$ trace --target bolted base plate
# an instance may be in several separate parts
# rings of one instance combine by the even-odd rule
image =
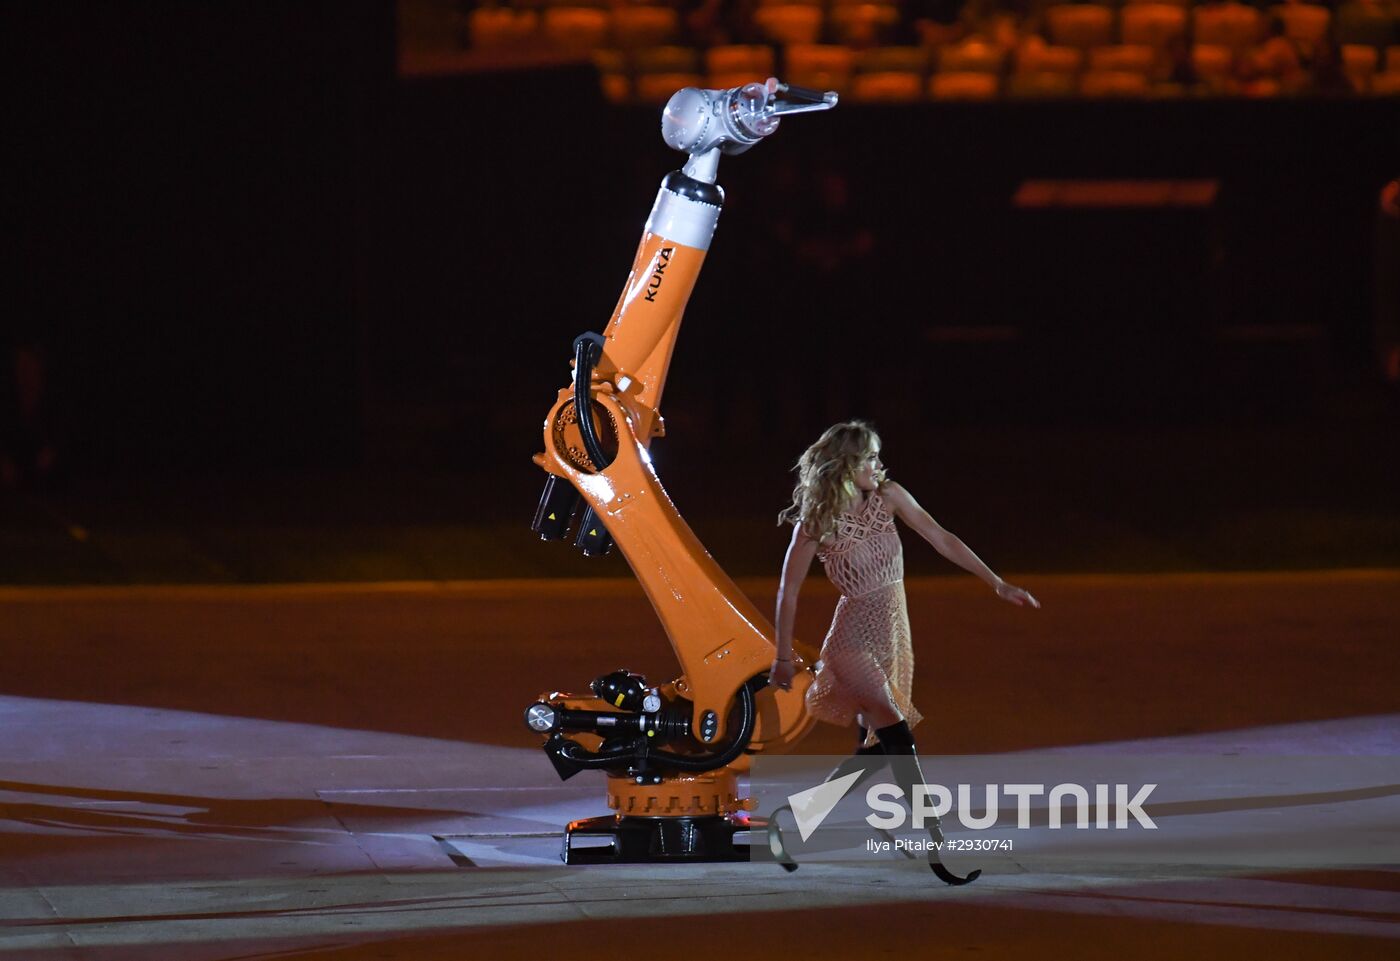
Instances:
[[[692,817],[646,817],[611,815],[572,821],[565,830],[562,858],[566,864],[591,864],[749,861],[750,851],[747,836],[752,826],[745,812],[735,814]]]

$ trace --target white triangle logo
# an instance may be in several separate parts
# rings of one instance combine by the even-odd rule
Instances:
[[[839,802],[863,772],[857,771],[838,779],[821,784],[813,788],[791,795],[787,798],[802,839],[806,841]]]

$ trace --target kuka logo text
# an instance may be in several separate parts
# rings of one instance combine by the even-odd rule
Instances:
[[[664,278],[664,272],[671,258],[674,248],[661,248],[648,289],[645,295],[645,301],[654,302],[657,294]]]

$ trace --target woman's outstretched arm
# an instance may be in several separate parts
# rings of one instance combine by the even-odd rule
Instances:
[[[889,482],[882,486],[881,493],[893,509],[897,517],[926,540],[944,557],[986,582],[1003,599],[1021,606],[1028,604],[1039,609],[1040,604],[1029,592],[1006,582],[993,571],[959,538],[939,525],[908,491],[897,483]]]
[[[792,643],[798,597],[816,552],[817,542],[803,532],[801,525],[797,523],[794,527],[792,538],[786,553],[777,598],[775,625],[776,656],[770,674],[770,683],[788,690],[795,671],[793,661]]]

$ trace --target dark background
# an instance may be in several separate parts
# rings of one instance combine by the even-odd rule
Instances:
[[[606,325],[660,178],[683,160],[660,141],[657,109],[607,106],[585,66],[398,78],[392,3],[27,5],[6,14],[11,70],[4,178],[7,344],[42,347],[45,417],[61,457],[54,475],[5,493],[6,580],[168,580],[623,573],[617,557],[591,564],[527,532],[541,477],[529,460],[577,332]],[[1378,245],[1376,194],[1400,169],[1400,101],[1348,99],[860,105],[787,121],[772,140],[720,165],[728,202],[683,330],[663,405],[671,435],[655,446],[658,468],[682,511],[731,570],[775,570],[783,536],[772,525],[795,457],[831,420],[867,415],[883,431],[891,473],[991,559],[1012,568],[1133,569],[1359,565],[1400,563],[1398,399],[1375,357],[1376,283],[1396,267]],[[1216,202],[1203,208],[1021,209],[1011,199],[1026,179],[1214,179]],[[162,531],[165,547],[134,546],[141,532]],[[914,554],[915,570],[946,567]]]

